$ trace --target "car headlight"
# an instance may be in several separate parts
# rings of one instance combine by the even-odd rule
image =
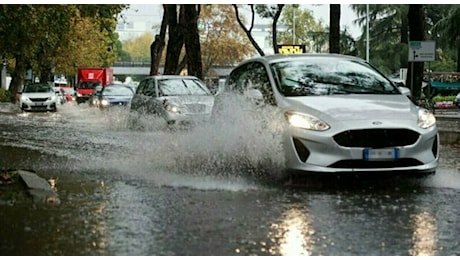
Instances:
[[[294,127],[300,128],[317,131],[324,131],[329,129],[330,127],[327,123],[317,118],[310,115],[294,112],[290,111],[285,113],[285,117],[289,124]]]
[[[108,106],[109,104],[108,100],[102,99],[101,101],[101,105],[104,106]]]
[[[48,99],[46,100],[53,101],[57,100],[57,96],[55,95],[48,97]]]
[[[77,92],[77,94],[76,92],[77,97],[81,97],[82,95],[82,94]]]
[[[171,112],[175,113],[179,113],[180,111],[179,107],[175,105],[171,104],[167,104],[165,107],[165,110]]]
[[[30,102],[30,99],[26,96],[21,96],[21,101],[24,102]]]
[[[435,125],[436,121],[434,114],[429,111],[425,109],[419,109],[418,116],[418,126],[424,129],[428,128],[434,125]]]

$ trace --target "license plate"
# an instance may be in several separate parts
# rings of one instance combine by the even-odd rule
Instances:
[[[36,102],[35,105],[38,106],[43,106],[44,103],[40,102]]]
[[[363,152],[363,159],[367,161],[378,161],[393,160],[397,160],[399,157],[399,149],[397,148],[376,149],[374,149],[366,148]]]

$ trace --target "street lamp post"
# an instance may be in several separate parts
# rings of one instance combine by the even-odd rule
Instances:
[[[295,7],[293,10],[293,45],[297,44],[295,42]]]

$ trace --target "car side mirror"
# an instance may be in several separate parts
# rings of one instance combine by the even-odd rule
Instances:
[[[258,101],[263,101],[263,95],[260,90],[256,89],[249,89],[244,92],[244,95],[250,99]]]
[[[405,95],[409,97],[411,97],[411,90],[409,88],[405,87],[398,87],[399,91],[404,95]]]

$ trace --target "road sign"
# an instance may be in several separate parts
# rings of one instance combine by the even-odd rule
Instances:
[[[409,56],[408,61],[411,62],[415,62],[434,61],[435,59],[435,42],[433,41],[410,41],[409,44]]]

